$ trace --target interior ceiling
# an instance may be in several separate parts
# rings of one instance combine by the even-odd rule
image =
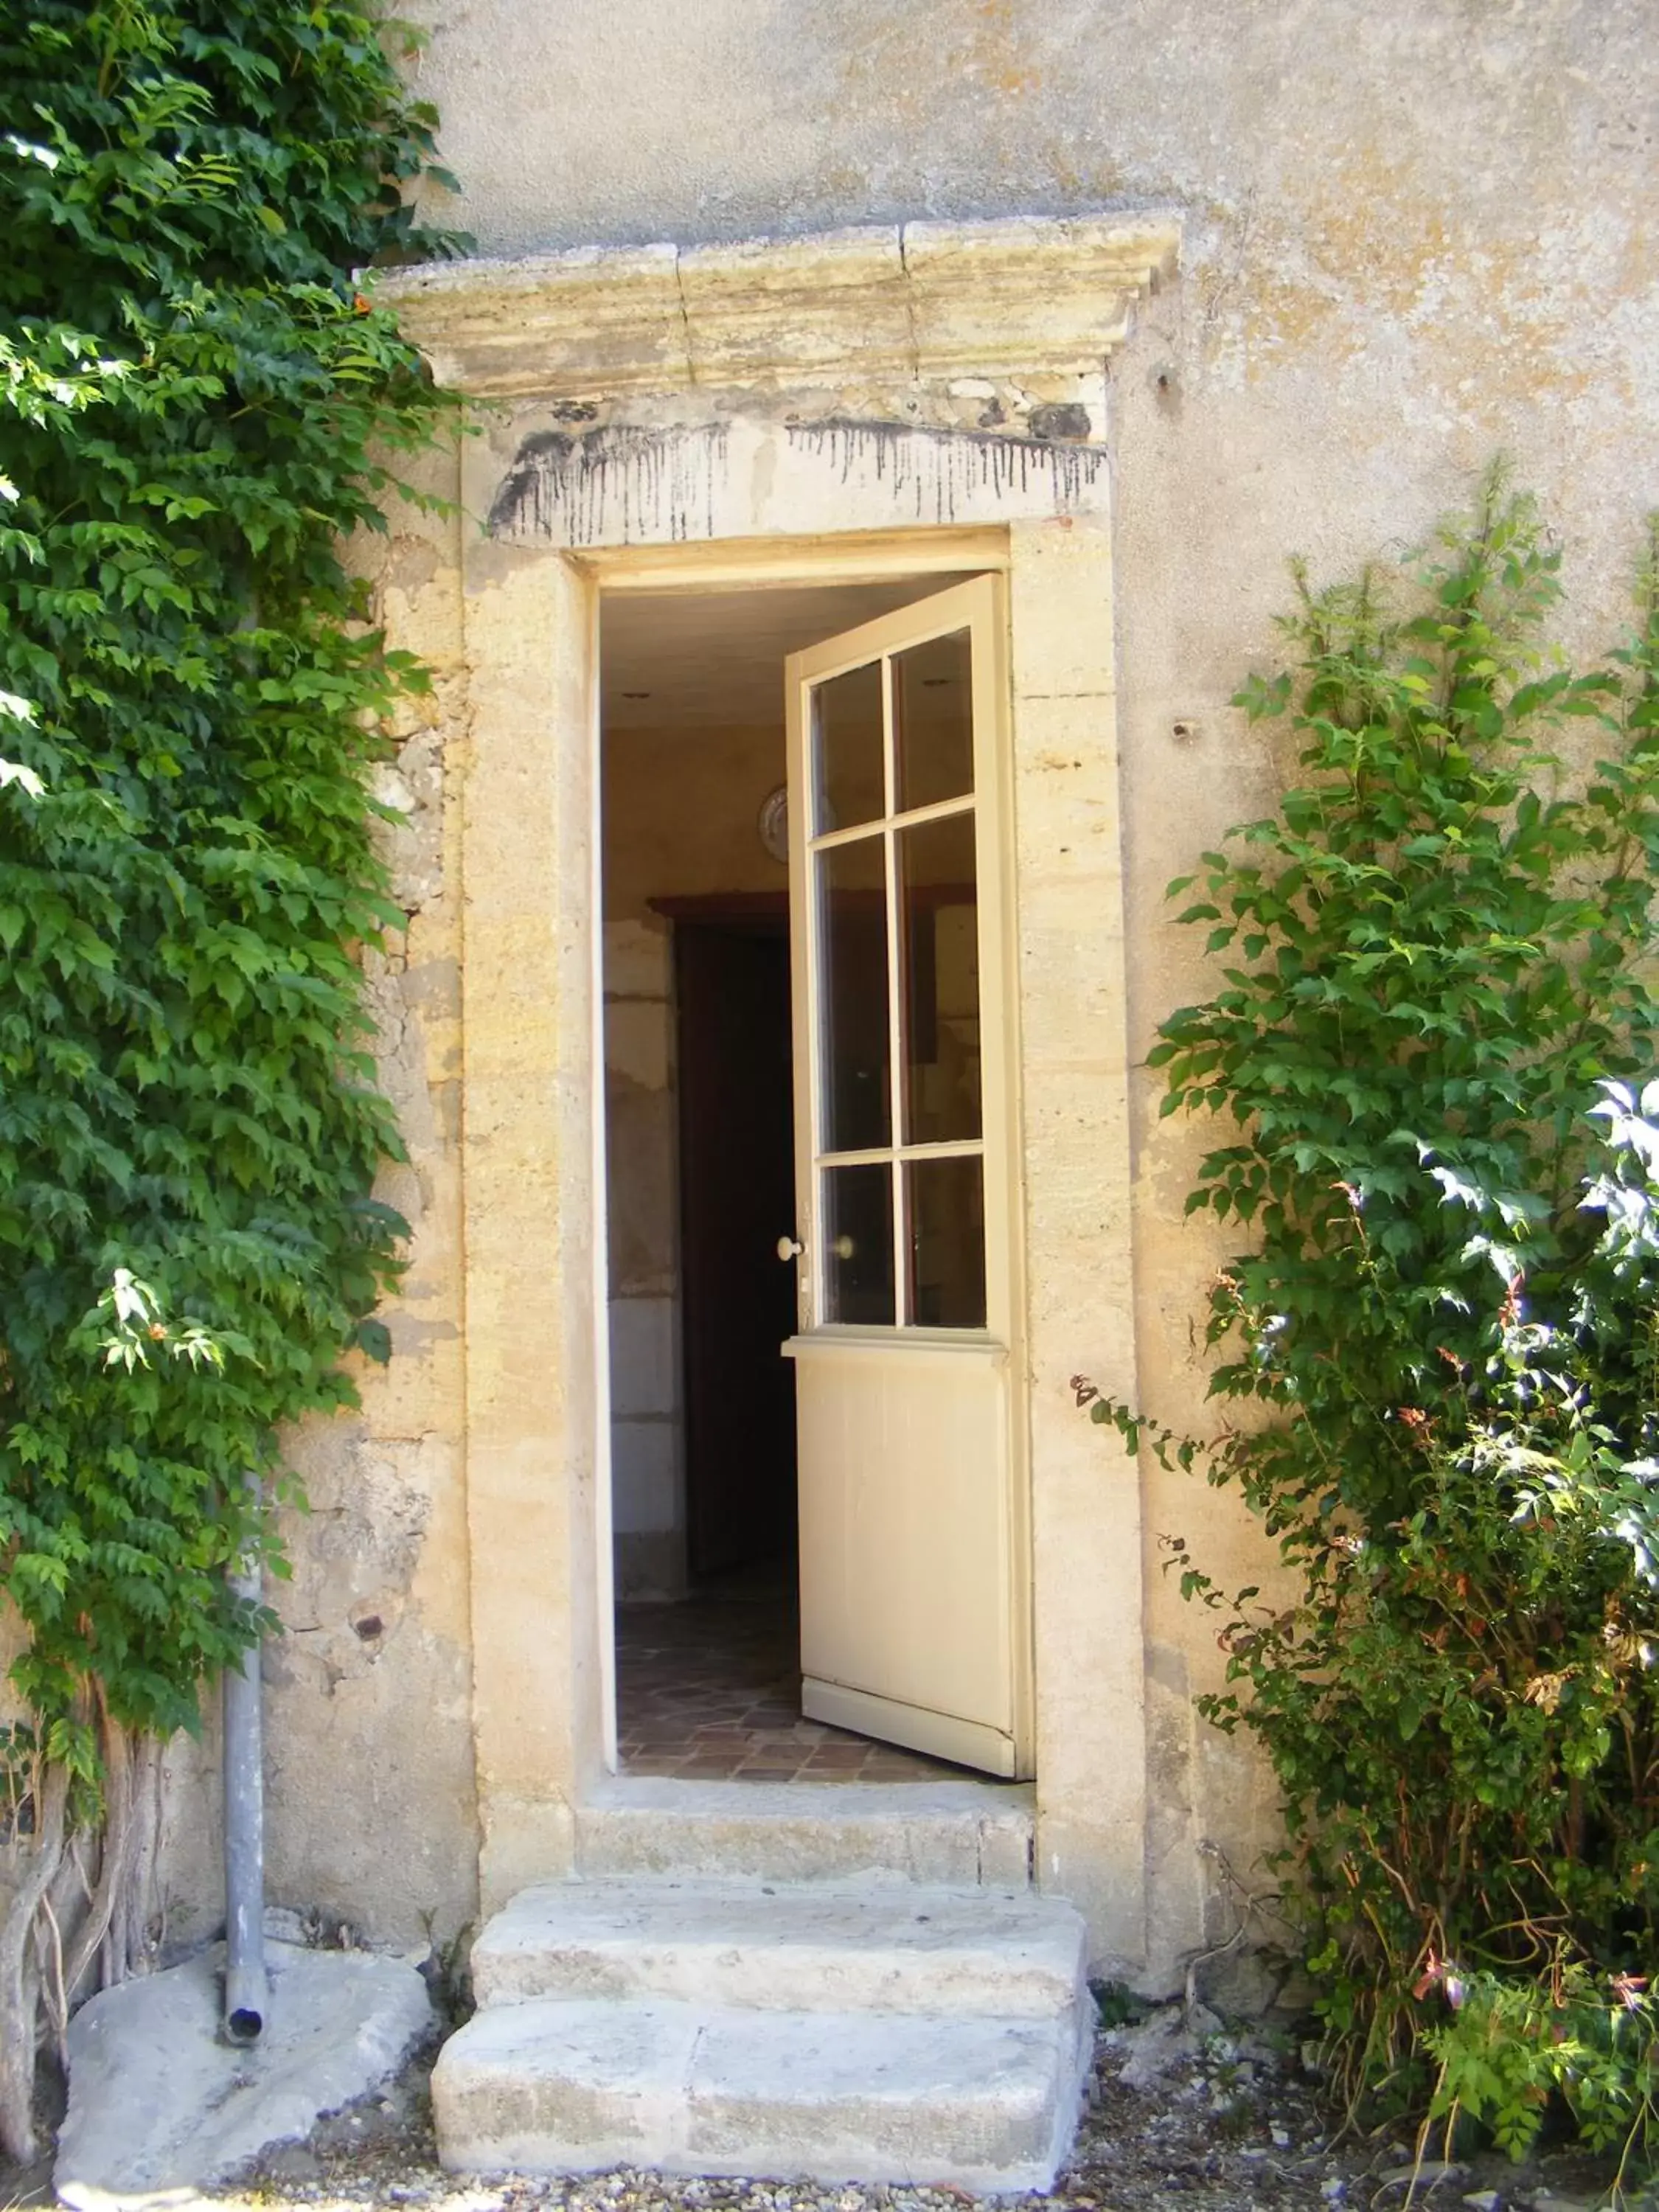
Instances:
[[[965,580],[965,574],[930,575],[859,585],[791,586],[707,592],[617,592],[603,600],[600,690],[605,728],[781,727],[784,718],[783,664],[785,656]]]

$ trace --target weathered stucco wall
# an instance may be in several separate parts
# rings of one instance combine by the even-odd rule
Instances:
[[[436,5],[419,81],[442,109],[445,155],[467,187],[455,216],[493,253],[582,244],[722,240],[872,222],[1147,206],[1182,212],[1182,273],[1150,304],[1112,370],[1119,689],[1132,1058],[1139,1059],[1159,1015],[1202,987],[1194,945],[1169,924],[1163,884],[1272,789],[1272,763],[1225,702],[1247,666],[1270,655],[1288,551],[1306,551],[1320,574],[1415,539],[1496,448],[1547,501],[1565,543],[1571,628],[1595,639],[1615,624],[1640,514],[1659,495],[1659,233],[1650,217],[1659,182],[1659,36],[1644,0],[1407,0],[1383,10],[1339,0],[1270,0],[1222,10],[1198,0],[822,0],[807,9],[781,0],[575,0],[555,15],[510,0]],[[1197,1728],[1188,1698],[1219,1667],[1210,1638],[1158,1572],[1160,1533],[1200,1534],[1206,1561],[1226,1571],[1244,1541],[1224,1504],[1145,1473],[1150,1879],[1171,1941],[1191,1941],[1216,1886],[1201,1838],[1246,1869],[1270,1823],[1269,1800],[1241,1749]],[[1136,1332],[1144,1400],[1177,1422],[1198,1417],[1201,1374],[1188,1329],[1216,1253],[1179,1210],[1196,1140],[1157,1124],[1155,1085],[1136,1078]],[[1084,1304],[1075,1331],[1078,1368],[1110,1363],[1109,1329]]]
[[[1382,9],[1337,0],[572,0],[555,12],[510,0],[420,0],[432,37],[416,75],[442,111],[444,154],[466,189],[446,210],[497,255],[580,244],[732,239],[882,221],[1170,205],[1185,213],[1184,274],[1120,365],[1116,395],[1125,680],[1149,740],[1168,698],[1220,700],[1261,635],[1287,548],[1334,560],[1418,531],[1468,469],[1501,443],[1555,504],[1571,548],[1598,585],[1626,558],[1631,522],[1654,495],[1641,442],[1659,415],[1653,298],[1659,263],[1651,208],[1659,174],[1659,40],[1646,0],[1407,0]]]
[[[1204,988],[1195,945],[1170,924],[1162,886],[1272,791],[1273,763],[1226,703],[1246,667],[1268,657],[1292,549],[1325,575],[1417,537],[1499,447],[1546,499],[1565,540],[1571,631],[1599,640],[1616,623],[1640,514],[1659,497],[1658,33],[1645,0],[1248,0],[1225,9],[1191,0],[417,0],[434,38],[416,68],[467,195],[449,214],[495,254],[668,239],[691,243],[888,221],[1153,208],[1182,217],[1182,271],[1146,305],[1104,386],[1115,548],[1051,588],[1064,623],[1017,680],[1037,723],[1078,623],[1115,622],[1117,781],[1085,752],[1018,825],[1036,1006],[1026,1120],[1034,1158],[1120,1103],[1122,1024],[1102,990],[1069,997],[1066,943],[1089,882],[1066,875],[1078,828],[1123,850],[1129,1059],[1138,1063],[1161,1014]],[[475,1905],[475,1759],[541,1841],[497,1843],[495,1883],[556,1870],[569,1816],[536,1796],[535,1776],[591,1763],[594,1690],[561,1659],[507,1705],[471,1711],[470,1656],[537,1650],[548,1619],[594,1602],[571,1578],[593,1486],[580,1456],[581,1389],[535,1443],[523,1419],[546,1346],[577,1360],[585,1229],[555,1204],[559,1158],[576,1145],[572,1068],[538,1091],[544,994],[467,1040],[479,1164],[464,1206],[457,1159],[461,857],[466,849],[469,972],[532,975],[579,995],[581,823],[550,815],[498,749],[533,749],[568,664],[571,588],[466,520],[396,516],[376,586],[389,631],[434,665],[435,696],[412,709],[391,796],[409,817],[393,843],[410,928],[375,979],[391,1083],[412,1156],[386,1182],[416,1230],[387,1371],[366,1377],[364,1416],[303,1440],[313,1517],[294,1529],[297,1577],[276,1599],[291,1632],[270,1658],[273,1893],[408,1940],[458,1927]],[[1243,1748],[1200,1729],[1189,1699],[1220,1668],[1211,1637],[1159,1572],[1159,1534],[1185,1533],[1218,1573],[1244,1565],[1249,1534],[1223,1502],[1143,1469],[1147,1977],[1231,1921],[1209,1843],[1246,1879],[1271,1824],[1271,1799]],[[1124,1315],[1091,1291],[1105,1212],[1090,1191],[1072,1217],[1036,1222],[1044,1543],[1065,1599],[1049,1620],[1055,1851],[1091,1852],[1090,1784],[1140,1717],[1140,1686],[1054,1663],[1125,1599],[1070,1541],[1097,1493],[1127,1479],[1115,1447],[1077,1435],[1064,1376],[1123,1376]],[[1134,1073],[1133,1348],[1142,1401],[1178,1425],[1201,1419],[1201,1364],[1188,1331],[1217,1252],[1180,1214],[1196,1138],[1156,1121],[1156,1085]],[[529,1182],[496,1175],[491,1143],[550,1095],[548,1155]],[[466,470],[480,515],[498,492],[527,416],[474,443]],[[478,743],[495,747],[496,793],[468,826],[461,787]],[[1050,543],[1024,571],[1024,635],[1040,638]],[[460,1255],[469,1234],[483,1297],[464,1317]],[[550,1454],[571,1468],[569,1501],[547,1498]],[[465,662],[483,654],[494,672],[463,708]],[[486,1618],[468,1619],[469,1577],[496,1594]],[[198,1887],[199,1837],[180,1857],[180,1893]],[[1073,696],[1062,718],[1069,747],[1091,710]]]
[[[377,1192],[410,1222],[409,1268],[386,1312],[393,1352],[385,1368],[358,1363],[362,1413],[309,1425],[291,1443],[309,1509],[284,1518],[293,1577],[266,1589],[285,1629],[265,1650],[268,1893],[272,1902],[340,1921],[377,1941],[446,1944],[476,1915],[477,1835],[474,1802],[465,1482],[459,1138],[460,1054],[459,781],[465,732],[456,520],[393,502],[387,534],[356,549],[374,580],[374,613],[393,645],[415,645],[432,673],[431,693],[406,700],[376,794],[397,813],[383,836],[402,924],[368,968],[382,1082],[397,1109],[408,1160],[384,1170]],[[453,501],[457,464],[453,452],[423,465],[422,489]]]

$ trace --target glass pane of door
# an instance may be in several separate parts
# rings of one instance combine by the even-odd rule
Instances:
[[[893,1247],[892,1170],[884,1163],[831,1167],[823,1171],[824,1285],[827,1322],[888,1327],[896,1321]]]
[[[896,811],[904,812],[969,793],[974,787],[970,635],[961,629],[893,655]]]
[[[891,1134],[890,1038],[885,841],[879,832],[818,853],[811,862],[818,876],[817,977],[822,1133],[820,1150],[830,1152],[860,1151],[889,1145]]]
[[[814,688],[812,835],[822,835],[879,819],[886,811],[883,683],[884,664],[879,659],[832,678]]]
[[[981,1134],[978,933],[974,813],[963,812],[902,828],[897,832],[903,978],[902,1034],[904,1048],[904,1142],[913,1144],[975,1139]]]
[[[985,1249],[981,1160],[975,1154],[915,1160],[905,1164],[906,1212],[909,1225],[908,1304],[910,1322],[922,1327],[976,1328],[986,1326]]]

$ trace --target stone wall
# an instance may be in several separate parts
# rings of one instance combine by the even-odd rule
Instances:
[[[283,1520],[293,1576],[266,1589],[285,1632],[265,1648],[268,1895],[273,1902],[339,1918],[380,1941],[446,1943],[476,1915],[477,1836],[474,1799],[464,1450],[459,1132],[461,921],[457,860],[465,738],[456,519],[392,503],[388,534],[356,548],[374,581],[374,613],[394,643],[416,643],[434,679],[430,695],[408,700],[376,793],[400,817],[384,834],[402,925],[369,963],[370,998],[380,1029],[380,1079],[397,1108],[408,1159],[384,1170],[377,1192],[410,1223],[410,1267],[386,1312],[393,1350],[385,1368],[357,1362],[362,1413],[307,1426],[290,1446],[307,1503]],[[423,465],[422,489],[453,500],[457,463],[453,452]],[[196,1891],[210,1863],[178,1877],[181,1894]]]
[[[1115,623],[1118,776],[1107,790],[1091,757],[1019,823],[1037,962],[1050,975],[1027,1112],[1034,1143],[1058,1146],[1079,1116],[1121,1111],[1121,1009],[1062,988],[1073,833],[1121,842],[1130,1060],[1138,1065],[1162,1014],[1205,988],[1196,943],[1171,925],[1162,888],[1202,847],[1269,802],[1279,767],[1226,702],[1245,671],[1269,659],[1292,550],[1324,577],[1419,537],[1499,447],[1546,498],[1563,537],[1571,638],[1601,640],[1618,623],[1641,514],[1659,498],[1659,227],[1658,42],[1647,0],[1244,0],[1230,9],[1184,0],[411,0],[434,34],[416,69],[466,196],[447,212],[495,254],[670,239],[688,244],[883,222],[1156,208],[1182,217],[1182,270],[1144,307],[1103,387],[1115,524],[1110,589],[1073,595],[1066,619]],[[513,1035],[476,1039],[481,1168],[464,1214],[457,1144],[459,961],[571,963],[567,906],[536,922],[479,872],[468,935],[456,890],[477,713],[497,741],[529,730],[556,683],[531,629],[576,619],[507,544],[478,545],[518,432],[467,464],[490,494],[451,520],[397,514],[377,571],[380,617],[434,666],[435,696],[411,708],[387,794],[407,818],[392,842],[409,925],[374,978],[387,1076],[410,1146],[385,1190],[414,1223],[413,1266],[392,1311],[392,1364],[363,1377],[364,1413],[300,1441],[313,1513],[291,1527],[296,1579],[273,1595],[289,1631],[270,1656],[272,1893],[409,1942],[453,1932],[476,1906],[475,1762],[511,1778],[562,1759],[588,1723],[544,1699],[475,1716],[468,1654],[533,1644],[569,1549],[538,1506],[540,1465],[498,1441],[544,1344],[561,1329],[578,1253],[555,1252],[510,1312],[463,1310],[465,1239],[511,1243],[518,1216],[546,1224],[547,1190],[492,1185],[488,1148],[520,1081]],[[1159,1535],[1182,1532],[1224,1579],[1250,1559],[1250,1535],[1229,1503],[1141,1469],[1142,1574],[1099,1573],[1069,1539],[1126,1472],[1112,1445],[1074,1436],[1061,1393],[1067,1371],[1121,1372],[1123,1328],[1089,1255],[1109,1241],[1105,1203],[1083,1184],[1073,1218],[1044,1224],[1039,1468],[1051,1554],[1075,1579],[1050,1632],[1084,1644],[1123,1608],[1146,1657],[1144,1686],[1050,1674],[1066,1816],[1053,1828],[1056,1867],[1089,1822],[1127,1730],[1145,1730],[1145,1978],[1168,1982],[1185,1950],[1232,1924],[1213,1847],[1249,1881],[1273,1825],[1271,1796],[1243,1747],[1199,1726],[1190,1696],[1218,1678],[1220,1655],[1160,1571]],[[1127,1083],[1133,1149],[1133,1347],[1142,1401],[1176,1425],[1203,1420],[1203,1360],[1191,1329],[1218,1248],[1181,1214],[1199,1135],[1158,1121],[1157,1083],[1139,1071]],[[611,913],[613,1017],[653,1031],[651,1068],[665,1073],[668,998],[650,926],[626,902]],[[477,1583],[461,1457],[470,1441],[490,1498],[522,1505],[534,1542]],[[464,703],[462,562],[496,593],[476,628],[515,640],[483,707]],[[202,1784],[176,1858],[179,1907],[208,1914],[211,1786]],[[541,1848],[504,1856],[495,1879],[555,1870],[568,1816],[546,1805]],[[592,1506],[572,1409],[565,1431],[575,1523]],[[580,828],[525,829],[525,850],[580,854]],[[672,1298],[671,1274],[642,1274],[640,1300]],[[550,1146],[574,1141],[562,1091]],[[650,1389],[617,1412],[660,1420]],[[981,416],[987,395],[963,391],[947,406]],[[1045,679],[1035,665],[1021,679],[1038,715]],[[460,1371],[464,1323],[477,1352],[471,1384]],[[469,1588],[500,1592],[474,1620]]]
[[[1277,765],[1226,702],[1247,668],[1267,661],[1293,550],[1324,577],[1419,538],[1497,449],[1545,496],[1563,537],[1571,634],[1599,641],[1618,624],[1641,514],[1659,495],[1652,428],[1659,416],[1659,234],[1647,217],[1659,185],[1658,41],[1645,0],[1404,0],[1381,10],[1344,0],[1151,0],[1139,6],[1091,0],[823,0],[807,9],[774,0],[574,0],[555,16],[517,0],[424,1],[434,36],[418,77],[443,112],[445,155],[467,188],[454,214],[488,252],[511,254],[580,244],[719,240],[871,222],[1148,207],[1178,210],[1185,230],[1181,276],[1146,307],[1109,382],[1131,1060],[1143,1056],[1160,1015],[1204,988],[1195,941],[1171,927],[1162,887],[1204,846],[1268,801]],[[1189,1697],[1218,1675],[1219,1655],[1159,1570],[1158,1534],[1187,1533],[1219,1574],[1243,1565],[1248,1536],[1228,1503],[1182,1487],[1144,1469],[1149,1876],[1172,1943],[1228,1923],[1206,1838],[1247,1871],[1272,1827],[1270,1796],[1240,1747],[1196,1725]],[[1181,1212],[1199,1136],[1157,1121],[1157,1084],[1134,1078],[1136,1341],[1144,1401],[1176,1424],[1202,1419],[1202,1358],[1190,1329],[1218,1248]],[[1109,1361],[1110,1328],[1082,1304],[1075,1320],[1076,1367]]]

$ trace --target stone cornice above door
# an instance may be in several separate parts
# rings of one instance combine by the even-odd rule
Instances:
[[[846,381],[933,383],[963,378],[1047,377],[1097,374],[1127,331],[1135,301],[1176,269],[1182,234],[1175,216],[1098,214],[1076,217],[858,228],[794,238],[691,247],[587,248],[513,261],[478,260],[427,264],[382,275],[375,288],[446,386],[483,395],[572,399],[705,390],[812,388]]]

